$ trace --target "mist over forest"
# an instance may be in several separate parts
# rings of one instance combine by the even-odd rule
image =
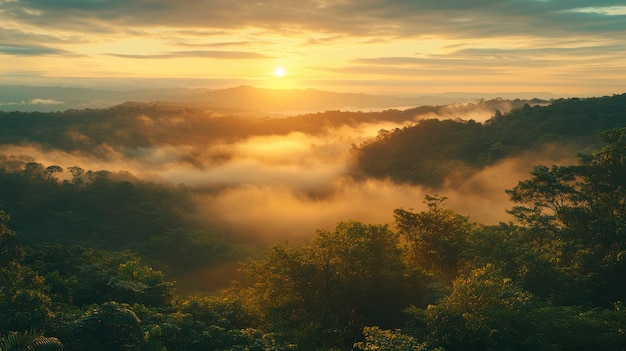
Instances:
[[[584,207],[589,173],[604,159],[593,157],[623,152],[617,130],[626,126],[626,95],[559,99],[491,99],[407,108],[360,110],[322,109],[318,112],[277,114],[247,93],[238,103],[239,108],[181,101],[128,102],[108,107],[44,112],[0,110],[0,204],[3,238],[19,237],[19,241],[2,241],[3,250],[13,250],[0,279],[17,278],[13,296],[2,290],[0,297],[24,318],[12,317],[0,324],[5,332],[29,326],[55,331],[69,350],[86,349],[91,344],[80,336],[90,328],[90,312],[79,310],[89,305],[113,319],[134,315],[131,323],[142,335],[126,335],[137,350],[193,350],[188,341],[202,336],[218,350],[257,343],[260,349],[305,349],[314,339],[322,349],[370,349],[388,339],[416,350],[496,349],[528,349],[548,345],[563,351],[556,336],[539,333],[542,316],[550,311],[582,325],[600,320],[626,325],[623,308],[609,309],[625,297],[622,292],[611,292],[624,261],[623,218],[616,215],[601,244],[579,239],[573,234],[589,223],[609,218]],[[482,283],[501,282],[493,298],[469,321],[459,307],[475,280]],[[440,246],[432,250],[441,257],[418,256],[410,243],[429,220],[439,223]],[[489,314],[489,303],[528,317],[533,326],[529,332],[489,331],[504,318],[512,331],[514,318]],[[348,277],[329,291],[322,255],[336,255]],[[570,212],[559,213],[542,187],[524,189],[522,181],[530,178],[555,187]],[[604,331],[606,351],[625,340],[623,334]],[[309,111],[313,108],[301,97],[282,111]],[[379,263],[365,262],[372,244],[382,250]],[[20,307],[8,303],[25,290],[33,291]],[[358,278],[388,284],[389,291],[380,291]],[[358,271],[363,265],[386,267],[386,271]],[[557,279],[542,291],[542,274]],[[205,310],[216,315],[201,322],[197,314]],[[617,202],[623,201],[621,183],[616,183]],[[440,316],[459,318],[434,326]],[[538,231],[549,232],[552,239],[531,236]],[[356,295],[363,299],[350,306],[344,304]],[[443,337],[447,329],[454,330],[455,340]],[[606,315],[584,315],[601,307]],[[514,226],[513,222],[532,228],[528,233]],[[325,289],[315,290],[306,284],[323,284]],[[347,242],[364,243],[358,247],[343,247]],[[521,252],[506,251],[519,244]],[[195,336],[183,335],[186,330],[194,330]],[[525,211],[513,202],[529,205]],[[320,305],[327,314],[317,315]]]
[[[497,99],[473,103],[370,112],[330,111],[286,117],[244,117],[170,103],[127,103],[105,109],[42,113],[3,112],[4,127],[1,139],[5,155],[39,163],[45,167],[57,165],[63,168],[78,166],[88,171],[127,172],[141,179],[172,186],[179,185],[216,188],[216,194],[195,197],[202,216],[216,225],[227,227],[238,235],[250,236],[268,241],[308,239],[315,229],[330,226],[344,217],[387,222],[394,206],[419,206],[424,192],[417,186],[407,186],[383,179],[355,180],[352,175],[359,169],[352,164],[358,146],[376,137],[380,131],[410,126],[427,119],[469,119],[484,121],[490,118],[496,110],[505,112],[528,103],[535,105],[547,102]],[[67,180],[70,176],[67,171],[57,176]],[[499,209],[492,221],[504,212]],[[372,208],[370,202],[379,204]]]
[[[70,110],[62,112],[0,112],[3,123],[0,139],[4,174],[14,176],[20,172],[38,172],[59,182],[96,185],[98,179],[141,185],[163,193],[160,206],[193,217],[193,228],[215,232],[231,241],[250,241],[261,247],[284,241],[308,242],[318,229],[332,227],[341,220],[351,219],[374,223],[390,223],[393,208],[423,208],[422,199],[427,194],[447,195],[450,207],[482,223],[493,224],[511,219],[505,211],[511,204],[503,190],[513,187],[536,164],[574,164],[576,153],[598,144],[597,132],[622,125],[623,95],[604,98],[547,100],[497,99],[447,105],[423,106],[401,110],[391,109],[375,112],[335,110],[284,117],[249,113],[242,116],[178,103],[156,102],[130,102],[102,109]],[[27,239],[35,232],[38,238],[46,229],[48,217],[68,213],[68,204],[56,205],[52,212],[22,219],[20,206],[14,207],[5,195],[3,209],[12,214],[14,227]],[[138,219],[128,218],[142,224],[143,240],[181,225],[175,221],[171,224],[147,225]],[[82,242],[89,245],[110,236],[112,231],[91,230],[94,236]],[[4,182],[6,191],[13,191],[17,199],[24,196],[9,182]],[[92,196],[84,202],[104,202],[100,207],[119,206]],[[140,225],[120,226],[122,233],[136,231]],[[44,208],[54,200],[42,199]],[[50,167],[59,167],[59,172],[47,172]]]

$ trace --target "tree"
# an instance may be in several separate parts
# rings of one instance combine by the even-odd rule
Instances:
[[[33,287],[26,285],[30,282],[25,281],[23,287],[17,289],[10,295],[8,303],[4,303],[0,304],[4,311],[0,325],[6,330],[25,330],[34,329],[42,330],[48,326],[54,316],[52,309],[52,301],[49,296],[42,291],[39,287]]]
[[[209,296],[195,295],[179,298],[173,306],[176,311],[168,315],[160,314],[150,316],[151,312],[146,316],[144,312],[138,309],[137,313],[144,322],[144,329],[148,330],[151,344],[161,344],[169,350],[181,351],[226,350],[270,351],[291,350],[295,349],[291,344],[277,341],[275,335],[266,331],[260,323],[256,310],[245,299],[245,291],[238,288],[233,288],[213,294]]]
[[[72,175],[72,183],[75,185],[81,185],[83,182],[82,175],[83,175],[85,171],[81,167],[77,166],[71,166],[73,167],[68,167],[67,169]]]
[[[153,306],[165,306],[171,304],[173,297],[174,284],[170,282],[165,281],[165,277],[162,272],[154,270],[149,266],[141,265],[139,260],[132,260],[127,262],[120,264],[117,276],[110,279],[107,285],[109,285],[111,298],[121,302],[130,303],[138,303]]]
[[[24,173],[27,177],[32,179],[35,180],[39,180],[43,178],[45,171],[43,167],[44,166],[39,163],[33,162],[29,162],[25,164],[24,169]]]
[[[444,348],[431,348],[424,343],[418,342],[414,337],[404,334],[399,330],[384,330],[377,327],[365,327],[364,332],[366,341],[356,343],[354,348],[364,351],[426,351],[430,350],[437,351],[444,351]]]
[[[533,299],[532,295],[517,285],[512,279],[505,277],[492,265],[489,264],[481,268],[474,269],[465,276],[455,279],[451,293],[435,305],[430,306],[426,309],[411,309],[410,311],[414,316],[412,332],[418,340],[425,340],[428,344],[442,346],[446,351],[463,350],[513,350],[520,349],[521,341],[525,335],[527,322],[525,316],[532,305]]]
[[[44,336],[43,332],[38,332],[33,329],[22,333],[18,332],[12,332],[7,335],[0,338],[0,351],[59,351],[63,350],[64,346],[57,338]]]
[[[583,179],[581,190],[586,196],[592,214],[616,222],[623,220],[626,216],[626,128],[618,128],[605,131],[599,135],[602,141],[606,144],[603,148],[588,155],[579,155],[581,167],[577,168],[580,172]]]
[[[427,280],[421,271],[409,269],[404,262],[404,254],[400,247],[399,235],[390,230],[386,225],[366,225],[359,222],[346,222],[338,224],[333,232],[319,230],[313,244],[324,279],[322,286],[325,300],[322,306],[322,312],[329,313],[326,317],[336,326],[350,326],[360,329],[345,332],[357,336],[365,324],[370,323],[389,328],[399,327],[403,317],[402,310],[412,304],[424,304],[427,299],[423,294],[425,290],[423,285]]]
[[[406,239],[409,249],[409,259],[412,264],[421,267],[438,275],[447,281],[451,281],[457,274],[460,264],[461,254],[467,245],[467,238],[473,229],[473,225],[469,221],[468,217],[460,215],[448,209],[444,209],[441,205],[446,199],[445,197],[426,196],[425,202],[429,210],[418,213],[401,209],[394,210],[395,221],[399,231]]]
[[[517,221],[529,228],[528,234],[531,238],[533,244],[539,251],[543,251],[556,266],[567,266],[572,257],[568,256],[567,248],[564,244],[563,237],[567,233],[563,229],[569,225],[574,227],[581,222],[580,220],[588,217],[582,207],[583,195],[575,188],[576,176],[571,167],[564,167],[554,166],[550,168],[543,166],[536,166],[531,170],[532,179],[519,182],[512,190],[505,190],[512,201],[525,204],[521,206],[516,206],[508,212],[514,216]]]
[[[71,350],[112,351],[140,351],[144,338],[144,334],[141,322],[137,316],[128,305],[115,302],[107,302],[95,307],[89,311],[81,318],[70,323],[65,327],[64,338],[67,348]]]
[[[6,267],[10,265],[16,264],[22,261],[25,255],[23,247],[20,244],[20,240],[14,232],[8,228],[7,224],[10,220],[10,216],[0,209],[0,267]]]
[[[626,195],[626,128],[610,129],[600,134],[606,145],[601,149],[590,154],[580,154],[578,165],[564,167],[554,166],[550,168],[543,166],[536,166],[531,173],[532,179],[521,182],[515,187],[507,192],[512,200],[521,204],[510,211],[535,239],[536,246],[550,256],[550,260],[558,269],[568,270],[587,281],[583,289],[589,289],[595,303],[606,306],[625,299],[626,284],[619,274],[626,268]]]
[[[53,316],[50,298],[43,292],[44,280],[30,268],[22,264],[25,254],[17,235],[6,226],[10,217],[0,210],[0,331],[19,330],[27,330],[31,328],[43,329]]]
[[[57,175],[62,173],[63,172],[63,168],[59,166],[55,165],[52,165],[45,168],[44,173],[47,179],[51,181],[56,181],[56,179]]]
[[[582,351],[586,350],[609,351],[622,349],[626,342],[626,335],[623,331],[626,327],[626,312],[621,304],[616,304],[612,309],[594,308],[588,311],[578,306],[547,306],[534,309],[527,314],[529,332],[524,341],[525,349],[530,350],[569,351]]]
[[[403,310],[411,305],[425,306],[431,296],[427,287],[429,279],[418,270],[409,269],[404,262],[398,234],[393,232],[385,225],[368,225],[353,221],[337,224],[334,231],[320,230],[311,244],[292,247],[280,245],[273,246],[263,260],[247,262],[245,269],[256,280],[253,295],[266,323],[280,336],[297,343],[301,349],[313,348],[315,344],[321,347],[351,347],[355,341],[361,339],[363,327],[367,325],[378,325],[390,328],[398,328],[404,319]]]

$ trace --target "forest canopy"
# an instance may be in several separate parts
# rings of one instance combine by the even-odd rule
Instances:
[[[175,293],[174,283],[166,281],[163,274],[145,265],[132,253],[121,254],[59,244],[32,248],[21,245],[19,236],[9,228],[9,215],[1,212],[0,243],[2,262],[0,274],[3,343],[45,340],[52,345],[64,344],[67,350],[226,350],[247,349],[300,350],[338,349],[482,350],[489,349],[540,350],[613,350],[625,344],[626,312],[621,303],[626,298],[623,277],[626,248],[625,216],[626,200],[626,128],[608,130],[600,135],[606,146],[589,154],[580,155],[580,163],[572,166],[536,166],[530,177],[506,192],[517,205],[510,210],[516,223],[486,226],[445,208],[445,197],[426,196],[427,211],[397,209],[395,227],[353,221],[338,223],[334,230],[319,230],[312,242],[300,245],[276,244],[260,259],[249,259],[241,265],[248,281],[207,296],[185,296]],[[48,336],[35,332],[17,333],[32,330],[45,330]]]
[[[545,107],[523,107],[508,114],[497,114],[487,123],[425,120],[412,127],[386,134],[363,146],[392,143],[423,127],[480,148],[485,129],[520,130],[520,136],[506,140],[509,150],[537,147],[544,140],[529,132],[521,133],[523,120],[537,124],[551,114],[542,110],[556,106],[552,113],[580,108],[580,118],[586,118],[601,105],[607,114],[591,119],[586,127],[566,127],[555,141],[573,142],[580,151],[575,164],[535,165],[527,176],[505,191],[511,202],[508,222],[487,225],[449,208],[446,194],[425,195],[421,209],[398,206],[392,212],[392,223],[346,219],[310,234],[310,241],[279,242],[259,250],[260,245],[228,236],[226,230],[200,219],[194,195],[225,192],[225,187],[174,185],[140,179],[127,172],[85,170],[79,166],[45,165],[27,157],[2,155],[0,169],[0,350],[22,349],[51,350],[427,350],[616,350],[626,344],[626,287],[622,276],[626,268],[626,130],[615,107],[625,96],[609,98],[556,101]],[[239,273],[228,287],[211,291],[183,289],[175,280],[188,274],[221,267],[238,261]],[[432,159],[469,156],[463,148],[450,146]],[[552,129],[552,120],[535,131]],[[621,123],[620,128],[595,129]]]
[[[441,187],[445,179],[451,174],[458,172],[468,176],[485,167],[507,158],[526,152],[540,152],[543,147],[553,144],[569,147],[573,152],[582,151],[592,146],[597,146],[598,133],[605,130],[623,126],[625,121],[626,94],[608,97],[581,99],[559,99],[546,106],[528,104],[504,114],[499,112],[484,123],[478,123],[472,120],[447,120],[431,119],[419,121],[414,125],[379,132],[378,138],[366,142],[354,148],[355,160],[354,172],[357,176],[383,178],[389,177],[395,181],[424,185],[436,188]]]

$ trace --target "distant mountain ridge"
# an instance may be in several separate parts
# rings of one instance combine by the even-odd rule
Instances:
[[[124,91],[68,87],[40,87],[0,85],[0,111],[37,111],[41,112],[64,111],[70,109],[103,108],[129,101],[150,102],[158,101],[190,104],[200,107],[218,108],[280,113],[298,113],[317,112],[329,110],[378,110],[392,108],[405,108],[426,105],[443,105],[462,102],[469,102],[497,97],[530,99],[539,97],[543,99],[555,97],[545,93],[539,93],[535,96],[529,93],[521,93],[517,96],[513,94],[498,94],[460,93],[407,96],[381,95],[331,92],[312,89],[267,89],[248,86],[241,86],[224,89],[161,88]]]

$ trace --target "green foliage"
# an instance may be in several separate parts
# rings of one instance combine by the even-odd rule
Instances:
[[[34,328],[29,331],[25,331],[22,333],[16,332],[12,332],[7,335],[0,338],[0,351],[58,351],[63,350],[64,346],[57,338],[44,336],[43,332],[37,332]]]
[[[134,350],[139,351],[143,342],[144,335],[140,320],[128,305],[111,302],[107,302],[93,308],[85,313],[85,315],[79,319],[72,322],[63,329],[63,335],[62,339],[68,350],[118,351]]]
[[[49,324],[54,315],[51,309],[51,301],[50,297],[40,290],[18,289],[11,295],[7,306],[3,306],[5,311],[3,320],[1,324],[4,330],[25,330],[31,328],[43,329]]]
[[[577,166],[536,166],[529,178],[507,192],[516,205],[510,212],[518,224],[480,225],[442,206],[445,197],[426,197],[427,210],[420,212],[402,209],[394,210],[397,232],[386,225],[366,224],[356,221],[338,223],[334,230],[319,230],[310,243],[294,246],[279,244],[272,247],[263,258],[246,260],[242,266],[249,279],[229,289],[208,295],[181,296],[162,272],[143,263],[138,255],[128,251],[111,251],[44,241],[47,235],[64,232],[63,225],[94,219],[97,212],[119,215],[121,228],[140,209],[156,215],[150,208],[161,201],[155,198],[169,192],[132,179],[72,168],[72,181],[58,183],[59,169],[21,160],[4,160],[0,186],[7,196],[3,203],[24,206],[19,214],[35,219],[49,209],[50,199],[75,200],[89,208],[79,209],[61,201],[52,208],[59,221],[43,221],[51,231],[34,235],[39,245],[27,248],[8,226],[9,216],[0,210],[0,336],[0,350],[97,350],[195,351],[206,350],[529,350],[616,350],[626,345],[625,283],[623,277],[626,265],[626,128],[609,130],[601,134],[605,146],[592,153],[580,155]],[[162,256],[180,270],[193,269],[195,259],[206,265],[235,253],[218,234],[178,225],[116,243],[114,247],[132,247],[151,260],[170,247],[171,253]],[[111,212],[89,202],[99,198],[130,203],[127,214]],[[77,232],[59,236],[73,244]],[[34,330],[44,330],[59,338],[45,337]],[[393,137],[393,133],[381,133],[381,141]],[[160,220],[186,221],[174,215]],[[528,106],[524,113],[537,112]]]
[[[626,268],[626,261],[622,259],[626,249],[626,177],[626,163],[623,158],[626,153],[626,128],[608,130],[601,134],[606,146],[593,153],[580,155],[579,165],[566,167],[554,166],[550,169],[544,166],[535,167],[531,174],[533,178],[519,183],[515,188],[507,191],[513,201],[521,203],[510,211],[527,229],[527,235],[538,250],[543,251],[548,260],[560,269],[571,273],[584,284],[578,288],[589,291],[591,295],[585,299],[606,307],[617,301],[623,301],[626,297],[623,292],[626,287],[618,272]]]
[[[546,106],[524,106],[513,110],[506,114],[497,113],[483,125],[472,121],[452,120],[423,120],[412,126],[399,129],[367,142],[353,149],[355,159],[353,173],[358,177],[390,178],[396,182],[418,184],[434,188],[440,188],[446,179],[452,177],[468,177],[484,167],[510,156],[516,156],[523,152],[538,151],[547,145],[567,146],[576,150],[580,150],[597,144],[596,134],[604,130],[623,126],[626,121],[623,112],[626,105],[626,94],[608,97],[581,99],[559,99]]]
[[[138,303],[150,306],[165,306],[170,304],[173,297],[174,287],[173,283],[165,281],[165,277],[162,272],[153,270],[150,266],[141,265],[139,260],[134,260],[120,264],[118,274],[107,283],[111,290],[111,297],[118,301],[129,303]]]
[[[524,289],[528,291],[538,298],[545,299],[558,304],[582,304],[587,298],[585,290],[581,290],[584,278],[578,275],[571,269],[560,264],[554,260],[554,252],[549,249],[560,245],[558,241],[552,242],[538,230],[531,230],[511,224],[500,223],[496,226],[482,226],[473,231],[468,240],[469,244],[463,255],[463,265],[462,272],[467,272],[490,264],[504,276],[509,277],[515,281]]]
[[[504,277],[491,264],[471,271],[467,277],[460,277],[455,280],[450,295],[441,300],[438,304],[429,306],[426,310],[413,310],[414,314],[421,327],[416,327],[414,332],[424,340],[432,344],[441,346],[447,350],[502,350],[509,349],[513,350],[519,347],[518,343],[527,323],[525,316],[532,305],[532,296],[518,286],[509,278]]]
[[[327,111],[284,118],[249,119],[203,109],[165,103],[144,103],[130,102],[103,109],[69,110],[62,112],[47,113],[33,112],[0,112],[0,121],[3,127],[0,131],[0,145],[15,144],[37,144],[46,149],[55,149],[85,155],[108,158],[107,149],[131,159],[138,156],[138,150],[167,145],[174,147],[192,145],[205,146],[222,140],[233,141],[261,135],[284,135],[294,132],[301,132],[313,135],[325,134],[330,127],[354,126],[367,123],[393,122],[399,125],[414,120],[418,116],[438,114],[448,116],[452,114],[464,115],[475,110],[494,110],[498,108],[521,107],[527,101],[496,99],[452,106],[422,106],[401,111],[392,109],[378,112]],[[215,155],[216,162],[231,155]],[[300,106],[291,110],[302,110]]]
[[[0,192],[4,209],[10,212],[13,218],[12,225],[20,234],[21,240],[27,245],[34,247],[51,244],[76,245],[98,249],[115,251],[132,250],[141,255],[145,261],[172,275],[176,276],[205,268],[213,264],[237,260],[243,253],[242,245],[236,245],[223,234],[204,225],[200,226],[195,216],[196,211],[192,197],[195,191],[203,191],[182,186],[176,188],[140,180],[127,173],[121,172],[116,174],[108,171],[86,171],[77,166],[67,168],[73,179],[61,181],[53,176],[59,173],[58,166],[44,167],[40,164],[17,158],[0,156]],[[3,252],[0,260],[9,259],[20,252]],[[4,235],[1,240],[13,240],[11,235]],[[16,246],[4,245],[5,250]]]
[[[620,303],[613,309],[594,308],[588,311],[577,306],[553,306],[535,309],[529,312],[529,317],[531,330],[525,342],[525,348],[529,350],[543,349],[552,351],[579,350],[617,350],[626,345],[626,336],[624,332],[626,325],[626,313]]]
[[[408,335],[402,334],[401,330],[384,330],[377,327],[365,327],[364,332],[366,341],[355,343],[355,348],[364,351],[430,351],[444,351],[444,348],[429,348],[426,344],[418,342],[416,339]]]
[[[431,119],[421,121],[414,126],[397,129],[383,137],[365,143],[353,149],[356,164],[354,172],[357,177],[390,178],[396,182],[420,184],[432,187],[439,187],[445,178],[452,173],[462,174],[471,174],[484,165],[492,156],[487,151],[494,142],[485,136],[486,127],[473,121],[469,122],[460,121]]]
[[[132,307],[143,322],[145,332],[145,344],[152,349],[165,348],[169,350],[192,351],[199,350],[290,350],[294,347],[288,343],[279,342],[272,333],[264,331],[258,317],[238,291],[230,290],[209,296],[203,296],[197,295],[181,298],[174,303],[171,309],[172,313],[161,313],[152,308],[139,305]]]
[[[19,330],[26,330],[32,328],[43,329],[52,318],[53,314],[51,310],[51,299],[46,295],[43,279],[28,266],[23,265],[25,251],[15,233],[6,226],[10,217],[0,210],[0,331]]]
[[[467,239],[473,230],[473,226],[466,217],[444,208],[441,205],[446,198],[426,196],[427,211],[417,213],[401,209],[394,210],[395,221],[399,231],[405,238],[409,248],[409,262],[414,265],[422,267],[443,277],[447,280],[453,279],[456,275],[460,265],[461,254],[468,246]]]
[[[255,278],[254,297],[266,323],[283,338],[296,342],[300,349],[308,349],[314,346],[351,345],[360,335],[364,326],[372,323],[392,328],[399,327],[404,319],[401,311],[412,304],[423,305],[432,294],[427,287],[429,279],[418,271],[410,269],[404,264],[402,252],[399,247],[399,237],[385,226],[364,224],[357,222],[338,223],[334,231],[319,230],[315,240],[309,245],[294,247],[275,245],[262,261],[249,261],[246,266],[247,273]]]
[[[25,243],[34,245],[42,241],[48,243],[62,243],[69,242],[109,249],[122,249],[135,242],[140,242],[169,228],[182,227],[189,224],[184,214],[193,212],[185,193],[176,189],[139,180],[126,173],[115,174],[105,171],[85,171],[77,166],[69,167],[73,180],[60,182],[44,178],[43,166],[38,164],[37,171],[27,168],[28,164],[13,172],[0,172],[0,192],[3,196],[4,209],[10,212],[14,218],[13,227],[20,232]],[[41,176],[34,177],[28,175],[34,172]]]
[[[136,255],[126,252],[110,252],[77,246],[69,247],[57,245],[42,246],[32,251],[25,261],[29,266],[34,268],[45,277],[51,293],[56,297],[58,301],[79,306],[94,304],[114,300],[130,303],[135,302],[136,296],[116,285],[116,282],[126,281],[120,271],[120,266],[125,263],[138,260]]]
[[[220,234],[203,230],[186,230],[182,228],[176,228],[157,235],[152,236],[147,240],[137,244],[131,245],[133,249],[147,259],[147,261],[156,265],[162,265],[165,261],[167,264],[166,268],[175,275],[187,273],[212,264],[232,260],[239,256],[240,252]]]
[[[24,257],[24,251],[15,233],[7,227],[7,224],[10,220],[10,216],[5,213],[4,211],[0,210],[0,266],[4,267],[8,265],[19,263]]]

